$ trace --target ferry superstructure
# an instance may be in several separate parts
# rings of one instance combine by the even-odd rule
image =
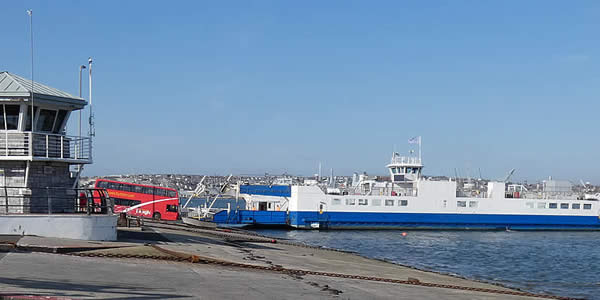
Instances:
[[[350,187],[332,188],[316,185],[260,186],[241,185],[236,192],[247,200],[247,210],[235,213],[235,222],[250,224],[271,224],[284,223],[295,228],[318,229],[451,229],[470,230],[600,230],[600,201],[571,193],[547,190],[535,193],[529,192],[524,186],[511,184],[501,181],[491,181],[479,189],[464,190],[464,186],[458,187],[456,180],[435,181],[422,176],[423,165],[420,157],[405,157],[394,153],[387,167],[390,174],[390,181],[376,181],[363,174]],[[225,212],[214,219],[223,222]],[[233,212],[227,212],[229,223]]]

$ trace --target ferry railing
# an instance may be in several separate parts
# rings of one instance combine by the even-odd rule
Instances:
[[[114,213],[114,204],[112,200],[108,195],[105,189],[87,188],[58,188],[54,187],[36,188],[31,188],[8,186],[0,186],[0,215],[37,214],[110,214]]]
[[[92,156],[92,145],[90,137],[84,137],[70,136],[58,134],[35,133],[27,132],[16,132],[4,131],[0,136],[0,156],[3,157],[31,159],[66,160],[87,162],[91,162]]]
[[[421,163],[421,159],[417,157],[396,156],[393,156],[391,160],[391,163],[394,164],[413,164],[420,165]]]
[[[522,193],[516,194],[513,192],[505,192],[505,198],[523,199],[542,200],[578,200],[578,197],[581,197],[580,194],[573,192],[568,193],[564,192],[535,192],[530,191]]]
[[[459,198],[486,198],[488,197],[487,192],[486,190],[457,190],[456,193],[456,197]]]
[[[410,196],[414,197],[418,196],[418,189],[414,188],[393,188],[374,188],[370,190],[364,190],[360,188],[356,188],[347,190],[347,195],[366,196],[389,196],[393,197],[398,196]]]

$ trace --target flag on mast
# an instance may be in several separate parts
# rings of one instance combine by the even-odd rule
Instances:
[[[414,137],[409,139],[408,142],[410,144],[420,144],[421,140],[421,136],[416,136]]]

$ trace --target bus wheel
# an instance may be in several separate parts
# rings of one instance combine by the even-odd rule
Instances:
[[[159,212],[155,212],[153,215],[153,219],[156,220],[160,220],[161,218],[161,214]]]

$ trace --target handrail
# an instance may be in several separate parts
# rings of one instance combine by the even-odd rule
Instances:
[[[114,213],[114,204],[105,189],[91,188],[61,188],[55,187],[35,188],[31,188],[12,186],[0,186],[0,215],[11,214],[63,214],[68,213],[103,214]],[[23,190],[29,190],[29,193],[23,193]]]
[[[4,135],[0,135],[0,157],[17,159],[21,158],[26,160],[33,159],[82,161],[84,163],[89,163],[92,159],[92,145],[90,137],[67,136],[59,134],[10,131],[5,131]]]

